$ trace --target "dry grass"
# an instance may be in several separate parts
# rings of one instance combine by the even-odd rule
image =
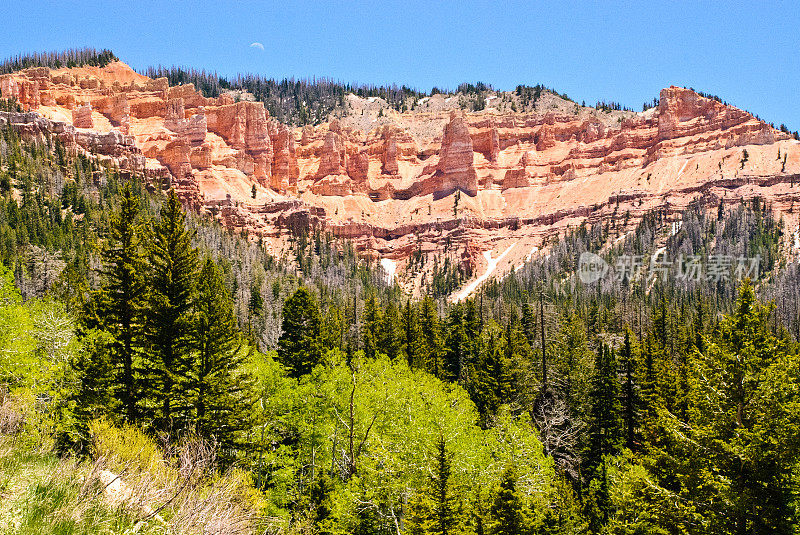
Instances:
[[[23,403],[15,397],[10,395],[5,387],[0,386],[0,434],[11,435],[16,435],[22,432],[25,422],[25,415]]]
[[[80,462],[74,459],[60,459],[53,454],[30,446],[22,435],[12,436],[0,434],[0,534],[54,534],[65,535],[134,533],[187,535],[191,534],[232,535],[276,532],[278,526],[265,521],[260,514],[260,495],[253,489],[248,475],[235,469],[221,474],[217,471],[213,446],[191,438],[164,449],[134,427],[119,429],[102,422],[91,425],[96,453],[93,460]]]
[[[223,474],[217,472],[213,445],[196,438],[187,438],[175,446],[169,446],[163,449],[156,447],[153,441],[134,428],[116,430],[99,421],[92,428],[97,456],[91,477],[98,477],[103,469],[118,475],[126,489],[117,495],[121,505],[130,511],[138,511],[141,520],[163,526],[168,532],[178,535],[200,533],[212,535],[234,535],[261,532],[261,522],[257,508],[257,495],[251,485],[249,476],[239,470],[231,470]]]

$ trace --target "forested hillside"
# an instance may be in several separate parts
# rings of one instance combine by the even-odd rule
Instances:
[[[7,128],[0,139],[0,529],[6,533],[352,533],[363,534],[796,533],[797,474],[800,451],[797,269],[782,249],[782,225],[763,202],[690,206],[677,228],[655,211],[624,239],[607,223],[575,228],[521,268],[456,305],[427,295],[417,301],[405,296],[347,244],[320,233],[294,235],[291,257],[272,258],[256,243],[184,211],[175,193],[86,157],[70,157],[56,141],[27,145]],[[759,271],[708,277],[629,275],[585,284],[578,275],[580,253],[597,252],[613,267],[635,254],[649,258],[659,250],[668,257],[760,258]]]

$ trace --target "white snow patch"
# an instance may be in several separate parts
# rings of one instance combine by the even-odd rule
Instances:
[[[524,268],[525,263],[529,262],[534,254],[539,250],[538,246],[533,246],[531,250],[525,258],[523,263],[515,267],[515,272],[520,270],[523,266]]]
[[[676,222],[672,222],[670,236],[673,236],[679,232],[682,227],[683,222],[681,221],[674,221]]]
[[[689,160],[686,160],[678,173],[676,178],[679,178],[683,173],[685,169],[689,162]]]
[[[794,232],[794,249],[796,250],[800,250],[800,230],[798,230]]]
[[[632,233],[634,231],[629,231],[625,233],[624,233],[614,240],[614,242],[615,244],[625,239],[628,235]]]
[[[484,256],[488,263],[486,271],[480,276],[469,283],[459,292],[455,296],[454,301],[459,302],[467,297],[493,274],[498,264],[513,248],[517,244],[514,243],[510,246],[495,259],[492,259],[491,251],[485,251]]]
[[[386,280],[390,285],[393,281],[396,273],[397,265],[397,261],[387,258],[383,258],[380,260],[380,264],[383,268],[386,274]]]
[[[367,100],[371,103],[373,103],[377,101],[378,97],[372,96],[374,97],[368,97]]]
[[[444,100],[445,104],[446,103],[450,102],[454,97],[449,97]]]

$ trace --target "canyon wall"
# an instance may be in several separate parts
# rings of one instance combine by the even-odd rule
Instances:
[[[165,79],[149,79],[117,61],[103,68],[87,67],[54,70],[35,68],[0,76],[0,97],[17,101],[26,112],[0,115],[31,140],[49,133],[57,136],[69,150],[90,152],[115,163],[128,173],[142,173],[160,188],[175,187],[186,205],[211,214],[224,224],[249,233],[275,252],[284,249],[290,235],[304,226],[316,226],[353,241],[365,256],[392,259],[402,269],[414,251],[422,251],[426,267],[405,279],[410,286],[420,288],[435,257],[448,256],[474,273],[485,266],[484,252],[504,256],[505,270],[524,261],[554,234],[588,221],[619,220],[622,233],[649,209],[665,209],[674,214],[699,195],[711,202],[728,202],[759,195],[771,200],[790,225],[796,225],[794,184],[800,169],[800,144],[746,112],[681,87],[662,89],[658,106],[641,113],[588,109],[550,94],[535,111],[519,113],[500,103],[513,100],[513,94],[497,94],[484,111],[466,113],[452,98],[438,95],[427,100],[439,103],[400,113],[385,107],[374,115],[375,103],[350,95],[342,112],[321,125],[296,128],[276,122],[260,102],[238,100],[227,94],[207,99],[190,84],[170,87]]]

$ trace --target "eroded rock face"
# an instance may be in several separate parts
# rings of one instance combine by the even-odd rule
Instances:
[[[272,137],[273,141],[273,154],[271,187],[276,191],[285,192],[296,188],[299,175],[299,170],[296,157],[294,136],[289,128],[286,125],[280,124],[276,127],[273,127],[274,133]]]
[[[107,117],[112,125],[118,128],[124,134],[129,134],[130,120],[130,105],[128,101],[126,93],[119,93],[94,101],[94,105],[98,111]]]
[[[93,128],[92,108],[90,104],[87,103],[79,106],[72,110],[72,123],[77,128],[84,128],[89,129]]]
[[[749,114],[686,89],[671,87],[661,91],[659,107],[641,113],[600,111],[571,104],[522,114],[490,108],[481,112],[413,111],[373,118],[346,116],[300,130],[273,120],[260,102],[235,102],[230,94],[205,99],[191,84],[170,87],[166,79],[150,80],[118,62],[102,67],[50,70],[42,67],[0,76],[0,96],[17,100],[29,113],[0,115],[0,122],[12,123],[24,138],[42,140],[48,133],[59,138],[70,151],[88,153],[176,188],[184,204],[210,213],[233,229],[245,229],[279,247],[289,229],[301,225],[320,225],[336,235],[352,239],[363,255],[388,256],[401,263],[415,250],[443,255],[445,242],[452,261],[480,270],[485,250],[512,243],[528,250],[567,226],[630,212],[630,226],[649,208],[676,210],[696,195],[762,195],[774,201],[777,212],[792,205],[794,190],[781,190],[794,174],[800,179],[800,145]],[[744,167],[740,162],[745,146],[751,156]],[[779,151],[788,158],[785,166],[774,157]],[[258,184],[256,199],[252,198],[252,185]]]
[[[398,151],[397,138],[394,132],[392,132],[387,135],[385,150],[383,157],[383,172],[390,175],[396,175],[399,169],[398,164]]]
[[[189,143],[194,146],[204,143],[208,129],[207,128],[207,120],[205,114],[201,110],[201,112],[190,116],[185,123],[185,134]]]
[[[182,134],[185,132],[185,113],[184,102],[182,98],[174,98],[166,102],[166,112],[164,120],[164,126],[169,129],[177,133]]]
[[[106,133],[78,130],[71,124],[63,122],[49,120],[34,112],[11,113],[5,112],[0,112],[0,126],[12,126],[27,141],[43,142],[46,136],[54,136],[62,142],[67,151],[74,153],[83,153],[98,156],[101,160],[112,162],[123,170],[133,170],[144,171],[146,175],[154,178],[164,176],[159,169],[152,169],[148,171],[145,167],[145,158],[140,150],[136,145],[133,137],[124,135],[117,130],[112,130]]]
[[[436,174],[439,179],[436,185],[435,196],[447,196],[458,189],[472,196],[477,195],[477,176],[474,165],[473,145],[466,119],[461,115],[453,113],[444,131],[438,165]]]
[[[365,151],[359,151],[348,157],[347,173],[356,183],[363,183],[368,180],[369,172],[369,154]]]
[[[346,174],[347,159],[344,141],[341,135],[335,130],[331,130],[326,134],[322,148],[318,170],[316,174],[317,178],[323,178],[329,175],[337,175]]]
[[[658,121],[658,142],[677,138],[694,136],[707,132],[719,132],[718,139],[724,139],[726,147],[750,144],[767,144],[776,141],[775,131],[765,123],[757,120],[745,111],[729,106],[710,98],[703,97],[691,90],[673,86],[660,91]]]
[[[207,128],[220,136],[234,148],[243,150],[250,159],[239,159],[241,163],[240,170],[248,174],[253,174],[255,179],[262,183],[267,183],[271,174],[272,146],[267,130],[267,114],[262,102],[237,102],[214,107],[207,107],[205,111]]]

